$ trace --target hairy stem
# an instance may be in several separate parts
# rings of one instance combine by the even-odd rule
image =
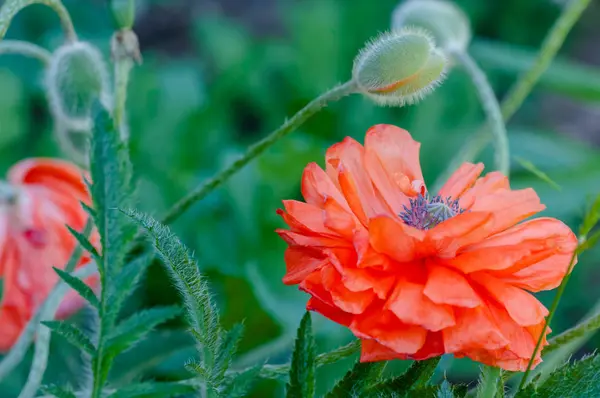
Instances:
[[[585,321],[549,340],[549,346],[544,349],[543,353],[546,355],[555,351],[565,345],[585,336],[589,333],[595,331],[600,328],[600,314],[596,314]]]
[[[507,176],[510,174],[510,165],[509,146],[507,134],[500,106],[492,88],[485,74],[467,53],[458,51],[453,53],[454,58],[462,65],[471,78],[473,83],[477,90],[481,103],[486,114],[488,123],[492,129],[492,135],[495,141],[495,168]]]
[[[0,42],[0,54],[15,54],[22,55],[28,57],[34,58],[40,61],[45,65],[48,65],[50,62],[52,54],[47,50],[37,45],[25,41],[17,40],[4,40]]]
[[[571,257],[567,271],[558,289],[555,297],[552,303],[551,308],[539,336],[534,350],[530,359],[526,370],[521,381],[517,391],[519,391],[526,385],[528,376],[531,370],[535,358],[541,347],[542,342],[544,339],[546,331],[556,311],[561,298],[564,293],[567,284],[576,261],[578,249],[574,251]]]
[[[15,15],[26,7],[35,4],[43,4],[53,9],[60,19],[65,34],[68,41],[72,42],[77,40],[77,35],[70,15],[60,0],[6,0],[0,9],[0,40],[3,39]]]
[[[260,141],[250,147],[244,155],[213,177],[192,191],[173,206],[160,221],[164,224],[169,224],[175,220],[180,216],[191,206],[198,201],[202,199],[225,182],[239,171],[251,161],[256,158],[281,139],[298,128],[308,119],[329,103],[336,101],[348,95],[355,93],[357,89],[356,85],[354,81],[349,81],[330,90],[312,101],[276,130]]]
[[[489,366],[485,366],[482,372],[481,380],[481,384],[478,388],[477,394],[477,398],[495,398],[498,391],[499,383],[501,379],[501,369],[496,367]]]
[[[571,0],[565,7],[546,37],[531,68],[524,73],[511,88],[501,104],[502,115],[505,122],[508,122],[521,105],[540,78],[550,65],[571,30],[592,0]],[[489,142],[491,138],[486,129],[483,129],[470,138],[463,148],[451,161],[448,167],[438,178],[434,185],[439,189],[452,173],[464,162],[473,161]]]

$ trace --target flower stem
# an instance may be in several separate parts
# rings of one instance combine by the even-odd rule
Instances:
[[[578,249],[575,249],[572,255],[565,275],[559,287],[552,303],[551,308],[539,336],[535,347],[525,372],[518,388],[517,392],[521,390],[525,385],[529,374],[536,356],[540,349],[545,336],[545,333],[556,311],[561,298],[564,293],[567,284],[576,261]]]
[[[70,15],[60,0],[6,0],[0,9],[0,40],[3,39],[15,15],[26,7],[35,4],[43,4],[53,9],[59,17],[68,42],[73,42],[77,40],[77,35]]]
[[[453,53],[454,58],[462,65],[470,76],[478,92],[481,103],[487,116],[488,123],[492,128],[492,135],[495,141],[495,168],[508,177],[510,170],[510,162],[508,138],[500,106],[492,88],[485,74],[475,62],[468,53],[459,51]]]
[[[353,80],[335,87],[312,101],[276,130],[260,141],[250,147],[244,155],[213,177],[199,186],[179,201],[166,213],[161,222],[165,224],[169,224],[175,220],[196,202],[202,199],[225,182],[250,162],[281,139],[295,130],[314,114],[331,102],[336,101],[348,95],[355,93],[358,89],[355,83]]]
[[[17,40],[4,40],[0,42],[0,54],[17,54],[37,59],[45,65],[49,65],[52,56],[50,52],[43,48],[37,45],[25,41]]]
[[[596,314],[596,315],[557,336],[549,340],[549,346],[544,351],[545,355],[555,351],[563,346],[572,342],[573,341],[583,337],[589,333],[594,331],[600,328],[600,314]]]
[[[568,34],[592,0],[571,0],[565,7],[543,42],[537,57],[530,69],[523,74],[511,88],[501,104],[502,115],[505,122],[508,122],[521,105],[532,89],[549,66],[564,42]],[[457,155],[451,161],[447,169],[443,172],[435,183],[435,187],[439,188],[462,163],[468,161],[473,161],[489,142],[491,138],[486,129],[482,129],[471,138]]]
[[[501,369],[496,367],[489,366],[485,366],[482,372],[481,379],[481,384],[478,389],[477,396],[479,398],[495,398],[497,394],[501,379]]]

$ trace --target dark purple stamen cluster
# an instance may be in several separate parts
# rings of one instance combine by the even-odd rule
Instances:
[[[450,197],[443,198],[438,195],[431,197],[427,194],[421,195],[414,199],[410,199],[410,208],[404,205],[404,211],[399,216],[406,224],[422,230],[427,230],[434,227],[444,221],[464,212],[463,208],[460,208],[458,200],[454,200]]]

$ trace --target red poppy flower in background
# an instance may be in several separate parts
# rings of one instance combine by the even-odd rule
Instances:
[[[545,208],[533,189],[511,190],[507,178],[497,171],[480,178],[484,165],[464,163],[434,197],[426,190],[419,162],[419,144],[404,130],[390,125],[378,125],[367,131],[364,147],[350,137],[328,149],[326,156],[326,170],[311,162],[306,168],[302,180],[302,193],[306,202],[284,201],[285,211],[278,211],[291,229],[277,231],[289,245],[285,254],[287,272],[283,280],[285,284],[295,284],[311,295],[306,307],[348,327],[362,342],[361,360],[424,359],[449,353],[510,370],[524,370],[532,354],[548,311],[530,292],[552,289],[559,285],[567,269],[578,239],[565,224],[553,218],[540,218],[520,222]],[[534,365],[542,361],[538,353]]]
[[[58,278],[52,267],[64,267],[75,247],[76,241],[65,226],[68,225],[77,230],[83,230],[89,215],[81,208],[80,201],[89,204],[90,198],[82,176],[84,172],[72,164],[63,161],[47,159],[28,159],[18,163],[9,170],[7,182],[0,181],[0,275],[4,284],[3,298],[0,307],[0,351],[6,351],[10,348],[41,303],[45,300]],[[83,305],[82,299],[74,292],[70,292],[61,304],[56,317],[65,318]],[[89,262],[89,258],[83,258],[79,265]]]

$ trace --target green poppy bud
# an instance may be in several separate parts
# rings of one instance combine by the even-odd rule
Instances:
[[[82,130],[89,129],[91,106],[97,98],[108,107],[111,101],[109,91],[109,76],[102,56],[98,50],[90,44],[82,42],[67,43],[55,51],[46,72],[46,88],[51,110],[55,120],[71,129]]]
[[[395,10],[392,17],[392,30],[401,30],[407,27],[412,27],[424,29],[432,34],[437,45],[445,51],[454,51],[465,52],[471,39],[471,30],[469,20],[463,11],[452,2],[444,0],[409,0],[400,4]]]
[[[386,33],[369,43],[359,54],[355,60],[353,71],[353,78],[361,92],[374,100],[379,104],[401,106],[414,103],[433,90],[443,80],[446,61],[445,56],[436,48],[432,39],[428,34],[420,30],[407,29],[399,31]]]
[[[111,0],[110,4],[113,16],[118,29],[130,29],[133,27],[135,16],[135,0]]]

